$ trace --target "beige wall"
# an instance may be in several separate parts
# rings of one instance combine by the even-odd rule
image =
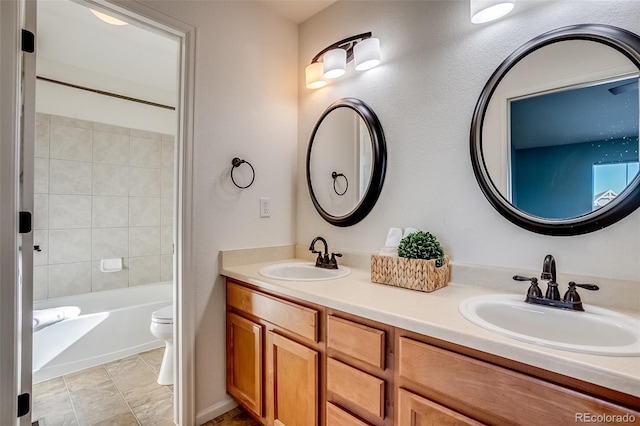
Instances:
[[[546,253],[554,254],[561,272],[640,281],[640,209],[612,227],[586,235],[573,237],[552,237],[535,234],[517,227],[500,216],[485,199],[474,177],[469,156],[469,130],[474,107],[484,85],[496,67],[516,48],[539,34],[562,26],[591,22],[616,25],[640,34],[640,9],[637,1],[518,1],[513,13],[502,20],[479,26],[469,23],[469,1],[340,1],[302,24],[299,33],[299,75],[298,169],[304,171],[304,154],[313,125],[327,105],[341,97],[359,97],[375,110],[384,128],[388,152],[387,176],[379,201],[370,215],[357,225],[345,229],[333,227],[322,220],[311,204],[306,186],[299,179],[297,211],[297,244],[307,244],[315,235],[324,235],[333,250],[373,252],[383,245],[388,228],[413,226],[436,233],[455,262],[539,270]],[[356,73],[349,65],[345,76],[318,90],[307,90],[304,86],[304,68],[318,51],[337,40],[371,30],[381,41],[383,65],[368,71]]]
[[[148,6],[196,27],[194,163],[193,235],[195,290],[196,346],[195,350],[196,414],[203,415],[225,399],[224,281],[218,274],[218,253],[220,249],[228,249],[290,244],[294,243],[297,121],[297,26],[275,15],[257,2],[151,1],[143,2]],[[255,181],[249,189],[241,190],[232,185],[229,175],[233,157],[243,158],[252,163],[256,173]],[[271,218],[259,219],[259,197],[271,197]]]

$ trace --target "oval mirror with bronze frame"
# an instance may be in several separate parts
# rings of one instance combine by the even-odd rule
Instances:
[[[638,76],[640,72],[640,36],[623,29],[600,24],[584,24],[565,27],[542,34],[517,49],[497,68],[484,87],[476,106],[471,125],[470,151],[473,169],[480,187],[487,199],[498,212],[514,224],[536,233],[561,236],[585,234],[604,228],[624,218],[640,206],[640,174],[638,170],[638,132],[640,117],[638,110]]]
[[[371,108],[361,100],[353,98],[344,98],[334,102],[324,111],[313,129],[308,146],[306,161],[306,177],[311,200],[318,213],[328,222],[336,226],[344,227],[353,225],[361,221],[371,211],[379,197],[384,181],[386,169],[386,144],[383,130],[378,118]]]

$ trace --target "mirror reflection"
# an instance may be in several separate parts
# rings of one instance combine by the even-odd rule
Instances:
[[[372,109],[358,98],[343,98],[332,103],[323,113],[316,124],[310,138],[306,162],[306,178],[312,203],[322,218],[333,225],[342,227],[354,225],[366,217],[374,207],[381,192],[386,172],[386,146],[384,134],[380,121]]]
[[[544,93],[509,101],[510,126],[511,202],[517,208],[535,216],[558,219],[580,216],[604,206],[624,190],[638,172],[638,77],[579,87],[573,87],[549,93]]]
[[[349,213],[360,203],[366,192],[370,182],[372,167],[372,141],[366,124],[360,115],[351,108],[343,107],[335,109],[325,116],[317,128],[310,154],[309,168],[308,172],[313,191],[318,202],[327,213],[333,216],[343,216]]]
[[[602,43],[585,40],[565,40],[547,45],[527,55],[511,69],[498,85],[489,102],[482,130],[482,152],[488,174],[494,186],[505,199],[517,209],[527,214],[546,219],[570,219],[595,211],[615,199],[631,183],[638,173],[638,132],[640,117],[639,106],[638,69],[625,55]]]

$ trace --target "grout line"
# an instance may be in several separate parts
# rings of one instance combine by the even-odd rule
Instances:
[[[76,424],[80,425],[79,419],[76,410],[75,406],[71,397],[71,393],[70,393],[66,377],[68,376],[64,375],[62,377],[65,387],[65,391],[69,400],[76,423]]]
[[[148,364],[144,358],[138,354],[138,355],[142,360],[145,365],[149,368],[152,373],[156,376],[159,374],[159,370],[157,371],[152,367]],[[166,388],[171,392],[172,396],[174,393],[172,389],[169,385],[159,385],[157,386],[161,386]],[[149,350],[144,352],[148,352],[155,351],[161,349],[166,350],[166,347],[161,347],[163,348],[158,348]]]
[[[139,353],[138,355],[146,366],[155,374],[158,374],[146,361]],[[161,348],[155,348],[157,349],[152,349],[144,352],[149,352],[154,351]]]
[[[139,426],[142,426],[142,422],[136,415],[122,391],[116,383],[112,375],[107,368],[105,363],[99,366],[104,369],[107,374],[107,376],[125,403]],[[67,380],[67,375],[60,376],[63,381],[66,395],[70,403],[76,424],[81,425],[75,405],[71,396]],[[157,374],[140,354],[135,354],[142,362],[154,375]],[[173,394],[169,386],[158,385],[166,388]],[[46,412],[42,417],[46,421]],[[158,350],[159,348],[151,350]],[[108,420],[107,418],[102,420]]]
[[[140,421],[136,415],[119,387],[116,383],[108,369],[106,368],[106,364],[103,364],[108,376],[127,406],[130,412],[133,416],[139,426],[141,426],[141,422]]]

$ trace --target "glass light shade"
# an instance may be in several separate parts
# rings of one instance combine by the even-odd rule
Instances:
[[[323,79],[323,64],[320,62],[315,62],[305,67],[305,75],[306,87],[309,89],[317,89],[323,87],[328,83]]]
[[[515,0],[470,0],[471,23],[478,24],[489,22],[501,18],[510,12],[514,7]]]
[[[122,26],[123,25],[128,25],[128,23],[108,15],[91,9],[89,10],[97,17],[101,20],[112,25]]]
[[[336,78],[341,76],[345,73],[346,69],[346,50],[339,48],[328,51],[324,54],[323,61],[324,77],[331,79]]]
[[[355,69],[361,71],[370,69],[380,64],[380,42],[378,38],[369,38],[357,43],[354,47],[354,59]]]

